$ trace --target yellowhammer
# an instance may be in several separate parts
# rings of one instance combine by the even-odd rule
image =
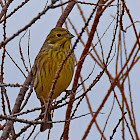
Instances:
[[[41,105],[44,105],[44,101],[47,102],[48,98],[52,85],[52,83],[55,77],[57,71],[62,61],[68,53],[68,52],[70,48],[71,39],[74,37],[69,31],[63,28],[59,27],[52,29],[51,31],[47,37],[42,47],[35,60],[35,62],[33,68],[33,82],[34,88],[36,92],[37,96],[41,103]],[[74,68],[74,62],[73,53],[68,59],[64,65],[56,84],[53,96],[51,97],[54,99],[60,95],[69,85],[72,79]],[[51,128],[52,126],[52,124],[50,123],[46,123],[41,125],[40,130],[41,132]],[[48,121],[52,121],[51,118],[51,112],[48,112],[47,122]],[[43,110],[42,108],[42,113],[46,112],[45,111],[45,107]]]

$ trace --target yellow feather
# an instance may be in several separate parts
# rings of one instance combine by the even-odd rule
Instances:
[[[38,97],[40,100],[42,104],[42,99],[44,99],[47,101],[49,97],[48,98],[52,85],[52,83],[55,77],[57,71],[63,59],[64,59],[68,52],[70,47],[71,39],[73,37],[74,37],[70,32],[60,27],[58,28],[56,28],[52,29],[50,33],[47,37],[40,51],[35,60],[34,66],[33,69],[33,80],[34,88]],[[73,53],[68,59],[64,65],[56,84],[53,96],[51,97],[54,99],[58,97],[69,85],[72,79],[74,68],[74,62]]]

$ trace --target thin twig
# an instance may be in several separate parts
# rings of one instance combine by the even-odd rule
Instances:
[[[110,135],[110,140],[112,140],[114,135],[115,134],[117,129],[119,125],[123,119],[125,115],[127,112],[125,112],[121,118],[119,120],[116,126],[113,130],[113,132],[111,136]]]
[[[21,45],[21,41],[27,32],[29,30],[26,30],[24,34],[22,36],[19,41],[19,50],[22,62],[23,62],[23,66],[24,66],[26,71],[29,72],[28,67],[26,66],[24,57],[22,52]]]

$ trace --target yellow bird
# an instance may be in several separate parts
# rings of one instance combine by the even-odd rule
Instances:
[[[74,37],[69,31],[65,29],[60,27],[55,27],[57,28],[52,29],[46,39],[42,47],[35,60],[32,72],[33,72],[33,83],[36,94],[41,103],[41,105],[44,105],[44,100],[47,104],[48,97],[52,86],[52,83],[55,77],[57,71],[62,61],[68,53],[68,52],[70,48],[71,39]],[[72,53],[71,55],[68,59],[64,65],[56,84],[53,96],[51,97],[54,99],[58,97],[69,85],[72,79],[74,70],[74,58]],[[52,123],[46,123],[41,125],[40,130],[42,132],[46,130],[47,129],[51,129],[52,125]],[[49,110],[48,114],[47,121],[52,121],[51,117],[51,113]],[[42,113],[46,112],[45,111],[45,107],[43,110],[42,108]]]

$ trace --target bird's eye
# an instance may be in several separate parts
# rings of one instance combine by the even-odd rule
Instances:
[[[57,34],[58,37],[61,37],[61,34]]]

